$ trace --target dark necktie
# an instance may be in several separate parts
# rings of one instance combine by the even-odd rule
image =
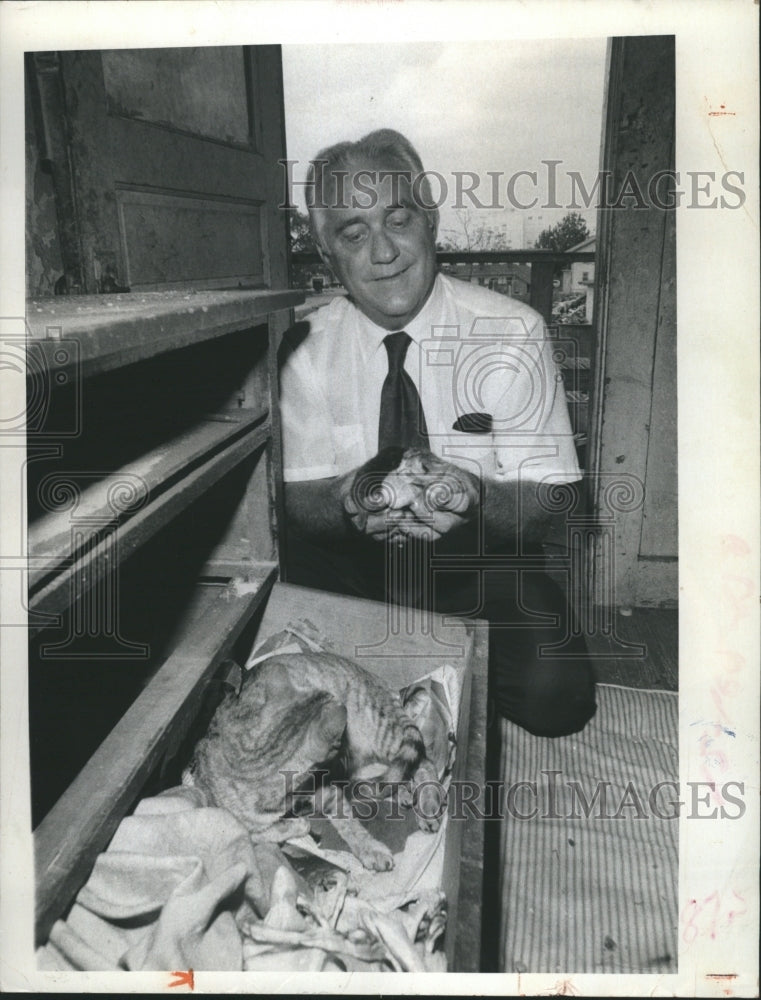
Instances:
[[[427,428],[420,398],[414,383],[403,367],[405,358],[411,339],[407,333],[403,331],[387,335],[383,342],[388,354],[389,370],[382,387],[379,426],[378,450],[393,446],[404,447],[429,447]]]

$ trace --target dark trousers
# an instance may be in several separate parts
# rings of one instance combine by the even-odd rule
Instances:
[[[519,557],[509,546],[480,556],[477,539],[459,539],[459,546],[415,542],[392,554],[383,544],[360,538],[326,547],[318,546],[292,532],[287,537],[286,578],[289,582],[327,591],[417,607],[467,618],[482,618],[489,623],[489,698],[499,713],[536,735],[554,737],[581,731],[596,710],[594,676],[582,635],[574,629],[572,611],[561,589],[543,570],[542,548],[522,549]]]

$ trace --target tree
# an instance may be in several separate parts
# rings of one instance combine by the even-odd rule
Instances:
[[[482,220],[475,219],[470,209],[457,209],[454,214],[459,224],[458,228],[449,228],[442,231],[437,242],[437,249],[444,251],[462,251],[466,252],[506,250],[510,248],[506,232]],[[474,265],[470,263],[467,278],[471,279]]]
[[[293,206],[289,211],[289,229],[291,253],[309,253],[317,255],[317,249],[313,237],[309,217]],[[319,259],[312,263],[292,262],[291,271],[291,283],[298,288],[313,288],[312,278],[326,280],[331,283],[335,282],[335,278],[331,269]]]
[[[291,252],[306,252],[315,253],[317,252],[312,235],[310,223],[308,215],[301,212],[293,206],[289,211],[289,224],[291,247]]]
[[[591,234],[585,221],[579,212],[567,214],[562,220],[555,225],[544,230],[540,234],[535,243],[535,248],[552,250],[558,252],[563,252],[589,238]]]
[[[459,224],[457,228],[449,228],[442,231],[437,245],[438,249],[446,251],[463,251],[468,252],[494,250],[505,250],[509,248],[506,233],[494,226],[489,225],[484,221],[476,220],[469,209],[457,209],[454,214]]]

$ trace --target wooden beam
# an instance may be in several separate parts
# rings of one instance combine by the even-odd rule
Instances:
[[[457,972],[481,972],[481,929],[483,913],[484,847],[484,821],[473,814],[454,821],[463,827],[459,853],[459,889],[457,910],[447,934],[448,950],[452,951],[451,968]],[[474,621],[467,723],[461,727],[467,731],[467,743],[457,751],[465,757],[460,780],[470,783],[480,790],[480,800],[477,804],[484,807],[486,793],[485,780],[486,740],[487,721],[488,631],[486,623]],[[490,871],[488,877],[494,877]]]
[[[596,256],[594,251],[559,252],[550,250],[534,249],[471,251],[437,251],[436,256],[438,264],[463,262],[484,263],[542,263],[565,264],[573,262],[595,262]],[[290,260],[295,264],[321,264],[321,259],[317,252],[292,252]]]
[[[70,368],[77,377],[89,376],[261,324],[266,336],[266,320],[270,312],[293,307],[304,302],[304,293],[293,291],[248,290],[244,291],[173,291],[110,295],[66,296],[27,302],[28,351],[35,365],[61,372]],[[75,347],[67,352],[62,340],[75,342]]]
[[[210,457],[188,473],[91,548],[80,558],[72,560],[50,581],[30,597],[30,611],[44,615],[56,615],[89,589],[107,573],[114,571],[113,560],[123,561],[232,469],[267,443],[270,435],[269,421],[265,421]],[[36,634],[43,626],[30,623],[30,634]]]
[[[198,576],[202,579],[214,578],[227,580],[236,578],[244,582],[249,582],[254,580],[266,571],[277,570],[278,565],[275,561],[267,562],[260,561],[256,562],[244,559],[236,560],[211,559],[204,563]]]
[[[547,261],[536,261],[531,264],[531,272],[530,305],[542,315],[546,324],[550,325],[552,316],[553,284],[555,264]]]
[[[592,505],[599,520],[613,520],[615,529],[612,540],[602,533],[594,537],[589,586],[596,604],[636,606],[673,603],[678,597],[678,563],[671,558],[677,554],[676,270],[674,213],[652,207],[633,207],[630,199],[620,208],[598,212],[595,322],[596,338],[587,456]],[[602,169],[609,174],[612,196],[634,184],[643,191],[657,170],[674,169],[675,73],[674,37],[670,36],[629,36],[610,39]],[[632,503],[617,503],[616,482],[632,494]],[[642,556],[661,556],[657,561],[644,561]]]
[[[276,574],[272,568],[256,583],[208,588],[204,611],[188,627],[172,653],[34,833],[36,876],[36,941],[44,944],[55,920],[62,916],[88,877],[98,854],[105,848],[118,825],[138,797],[145,782],[162,759],[165,751],[192,713],[193,703],[202,697],[205,684],[231,648],[258,607],[265,600]]]
[[[30,558],[28,589],[33,593],[45,579],[50,577],[79,554],[71,549],[73,532],[79,524],[82,533],[91,533],[83,539],[85,545],[91,542],[92,536],[110,526],[126,522],[146,501],[153,501],[183,475],[266,419],[267,411],[241,410],[209,416],[196,425],[141,456],[136,460],[92,482],[83,476],[78,482],[76,474],[52,473],[50,479],[50,494],[63,489],[66,502],[63,508],[46,513],[31,524],[28,531],[27,548]],[[122,504],[114,490],[120,486],[126,493]]]

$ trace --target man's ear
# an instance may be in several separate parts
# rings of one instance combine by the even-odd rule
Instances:
[[[315,235],[314,242],[315,246],[320,257],[324,264],[328,267],[332,267],[330,253],[323,246],[320,240]]]
[[[316,250],[324,264],[331,268],[330,254],[323,244],[319,233],[318,224],[315,211],[309,209],[310,228],[313,242]]]
[[[433,208],[428,213],[428,223],[433,232],[434,243],[437,239],[440,217],[438,208]]]

